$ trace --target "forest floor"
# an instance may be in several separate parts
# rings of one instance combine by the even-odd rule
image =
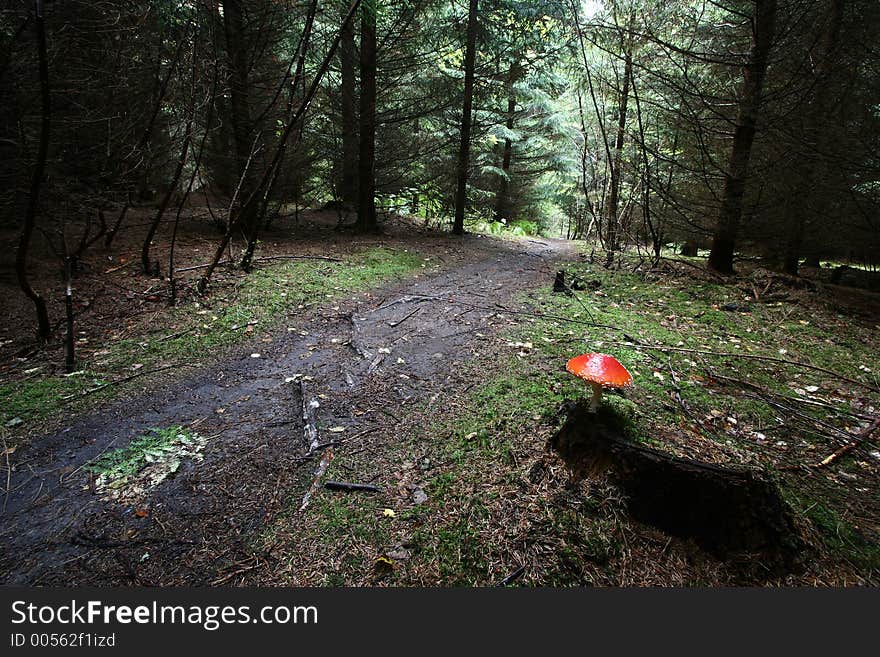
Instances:
[[[365,237],[332,230],[333,217],[316,214],[288,239],[292,226],[281,223],[267,237],[260,255],[328,258],[263,260],[251,275],[225,269],[203,299],[190,292],[198,270],[189,271],[178,306],[167,305],[167,285],[136,273],[137,245],[121,243],[115,250],[130,256],[95,255],[86,261],[78,286],[79,373],[64,377],[60,347],[36,351],[21,335],[28,308],[12,308],[5,319],[0,377],[3,474],[0,582],[45,585],[494,585],[508,579],[525,585],[844,585],[880,583],[880,452],[871,439],[829,466],[812,467],[841,446],[866,434],[880,412],[878,295],[778,277],[758,268],[723,281],[685,260],[665,261],[654,271],[628,257],[620,269],[605,270],[564,240],[444,236],[395,219],[380,236]],[[796,566],[780,573],[756,555],[711,556],[693,543],[632,520],[620,493],[604,479],[573,481],[560,457],[546,448],[566,400],[585,396],[583,385],[564,371],[566,359],[584,351],[612,352],[633,372],[636,386],[607,401],[626,420],[631,439],[689,458],[760,468],[778,482],[807,545]],[[192,221],[180,246],[180,268],[204,263],[215,236]],[[551,293],[553,274],[562,267],[585,288],[568,295]],[[374,485],[375,491],[331,490],[328,481]]]

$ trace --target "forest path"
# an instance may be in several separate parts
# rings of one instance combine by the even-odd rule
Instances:
[[[315,477],[316,467],[327,445],[339,450],[355,448],[359,436],[381,433],[384,440],[395,440],[394,426],[417,404],[432,404],[443,392],[456,368],[479,353],[481,339],[513,324],[509,311],[522,309],[511,297],[522,291],[552,282],[553,264],[575,254],[565,240],[533,239],[506,242],[468,237],[461,244],[470,254],[464,265],[387,286],[323,307],[308,321],[279,326],[256,353],[252,344],[232,350],[227,360],[186,374],[154,393],[116,402],[17,452],[0,527],[0,582],[7,584],[60,585],[204,585],[233,583],[241,573],[268,566],[271,556],[254,549],[255,539],[269,523],[299,507]],[[131,480],[116,499],[99,488],[88,467],[97,457],[144,434],[151,427],[187,426],[208,439],[197,458],[170,454],[177,470],[156,486],[147,485],[143,474]],[[303,395],[317,402],[317,449],[304,437]]]

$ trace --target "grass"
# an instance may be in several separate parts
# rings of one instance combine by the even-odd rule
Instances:
[[[880,573],[880,547],[876,540],[872,541],[861,531],[851,523],[844,520],[837,511],[826,504],[817,501],[806,513],[815,528],[819,531],[827,549],[850,560],[859,569],[865,573]]]
[[[521,295],[519,301],[542,315],[522,322],[502,339],[514,355],[506,355],[504,372],[473,387],[462,402],[467,410],[438,419],[428,432],[444,470],[430,479],[431,500],[422,511],[418,540],[423,547],[420,565],[434,575],[430,582],[448,585],[488,585],[503,578],[513,545],[524,539],[510,530],[530,508],[531,540],[554,546],[551,553],[543,551],[533,582],[544,586],[619,582],[621,564],[633,558],[621,542],[622,535],[638,536],[620,505],[592,487],[555,498],[530,495],[524,464],[540,462],[544,442],[561,419],[556,414],[563,400],[588,396],[583,384],[563,371],[566,359],[589,350],[612,353],[634,373],[635,385],[624,397],[606,394],[604,403],[621,421],[630,437],[666,451],[713,461],[758,464],[776,473],[785,493],[820,495],[815,482],[781,475],[780,466],[818,461],[839,445],[819,424],[853,430],[859,425],[849,411],[870,414],[878,399],[864,389],[797,366],[734,357],[744,353],[812,363],[872,385],[870,374],[858,366],[875,361],[876,343],[871,330],[843,320],[813,304],[750,303],[735,286],[664,277],[649,281],[638,274],[564,264],[571,274],[600,283],[595,292],[582,291],[576,297],[554,294],[547,288]],[[874,492],[858,494],[829,468],[825,502],[803,513],[803,505],[794,505],[816,530],[824,568],[841,568],[865,582],[880,577],[880,530],[875,465],[849,463],[842,470],[859,469],[859,479]],[[670,549],[664,563],[644,576],[679,578],[681,568],[691,568],[688,582],[739,582],[737,572],[719,573],[717,563],[708,561],[697,569],[683,547]],[[730,356],[699,355],[647,349],[637,343],[734,354]],[[844,519],[855,506],[863,517],[858,526]],[[759,395],[750,388],[715,377],[729,377],[761,388]],[[721,310],[728,302],[749,308],[749,312]],[[591,313],[596,323],[616,327],[609,330],[588,325]],[[826,571],[818,576],[840,582]],[[581,324],[551,318],[582,320]]]
[[[267,330],[312,305],[331,301],[381,283],[411,274],[423,265],[422,257],[408,251],[374,248],[354,255],[342,262],[291,261],[257,270],[214,295],[202,300],[195,299],[172,309],[151,323],[143,323],[116,334],[110,342],[80,363],[81,371],[71,376],[56,376],[44,373],[30,379],[0,384],[0,423],[12,422],[16,417],[23,422],[20,426],[52,416],[78,397],[112,379],[173,363],[193,364],[203,360],[207,354],[244,340],[255,327]],[[89,396],[90,400],[121,394],[122,386],[106,388]],[[134,336],[123,337],[129,330]]]

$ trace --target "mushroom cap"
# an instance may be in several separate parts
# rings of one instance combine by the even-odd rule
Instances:
[[[566,367],[567,371],[588,382],[600,384],[604,387],[619,388],[631,385],[633,381],[633,377],[619,361],[611,356],[599,353],[590,353],[577,356],[568,361]]]

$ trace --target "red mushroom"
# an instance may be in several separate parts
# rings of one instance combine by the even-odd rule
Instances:
[[[603,388],[623,388],[632,384],[633,378],[623,365],[613,357],[605,354],[597,353],[589,353],[577,356],[569,360],[566,367],[567,371],[584,380],[592,386],[593,393],[590,408],[590,412],[595,412],[600,402]]]

